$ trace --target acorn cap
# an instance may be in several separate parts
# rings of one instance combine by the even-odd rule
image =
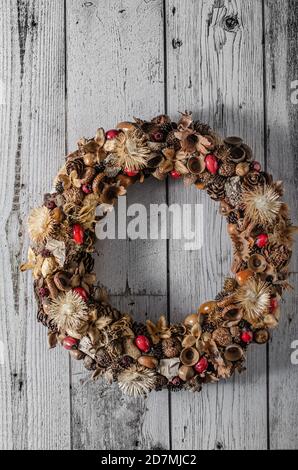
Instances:
[[[263,344],[267,343],[270,337],[269,331],[266,329],[262,329],[255,331],[254,336],[254,341],[259,344]]]
[[[230,152],[229,158],[232,162],[236,163],[243,162],[245,159],[246,161],[246,153],[243,147],[241,146],[239,147],[233,147]]]
[[[253,254],[248,260],[248,268],[257,273],[260,273],[265,271],[267,266],[267,263],[265,259],[262,255],[258,254]]]
[[[243,354],[243,349],[237,344],[232,344],[228,346],[227,346],[224,353],[225,359],[232,362],[235,362],[242,358]]]
[[[233,136],[229,136],[224,139],[224,143],[229,146],[239,146],[243,143],[243,139],[239,137]]]
[[[242,310],[235,305],[228,305],[223,311],[223,316],[225,320],[232,321],[239,321],[242,319],[243,315],[243,314]]]
[[[181,353],[180,356],[181,363],[188,366],[192,366],[196,364],[198,362],[199,358],[199,353],[195,348],[191,347],[187,348],[184,348]]]
[[[198,174],[203,173],[206,167],[205,160],[203,155],[198,156],[200,157],[194,156],[193,156],[188,159],[187,166],[188,170],[193,174],[197,175]]]

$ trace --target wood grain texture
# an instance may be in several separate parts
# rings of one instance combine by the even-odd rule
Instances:
[[[64,59],[63,6],[60,1],[2,1],[0,7],[1,36],[1,71],[5,94],[4,103],[0,108],[1,122],[0,164],[1,168],[1,275],[0,279],[1,305],[0,338],[5,344],[5,365],[0,367],[0,425],[0,447],[6,449],[55,449],[68,448],[70,444],[70,412],[68,358],[60,351],[50,354],[47,349],[46,331],[36,324],[36,306],[33,294],[31,274],[23,275],[19,272],[19,265],[26,256],[28,242],[25,233],[25,220],[29,209],[41,203],[43,194],[50,185],[64,151]]]
[[[207,122],[225,135],[241,135],[253,149],[259,160],[263,161],[263,64],[262,41],[262,1],[195,1],[182,2],[171,0],[167,2],[167,42],[168,112],[175,116],[176,110],[193,109],[195,117]],[[255,348],[249,354],[247,365],[249,371],[227,383],[205,387],[200,395],[172,394],[172,436],[173,448],[180,449],[235,449],[266,448],[266,348]],[[171,320],[179,321],[184,314],[194,312],[202,302],[215,297],[223,282],[223,277],[229,273],[231,248],[226,233],[225,223],[217,213],[216,205],[194,189],[187,190],[180,184],[170,183],[170,202],[204,204],[204,245],[201,251],[187,252],[179,241],[170,243],[170,290]]]
[[[265,43],[267,79],[266,97],[268,170],[284,182],[286,194],[285,199],[289,202],[292,216],[297,225],[298,204],[297,191],[298,176],[297,159],[298,146],[297,137],[298,105],[291,102],[291,83],[298,79],[297,41],[298,15],[298,5],[296,1],[273,1],[265,0]],[[269,420],[270,438],[269,442],[272,449],[281,449],[286,448],[297,449],[298,443],[298,432],[297,427],[298,417],[297,394],[298,383],[297,366],[291,364],[291,343],[298,339],[298,318],[297,314],[298,260],[296,243],[296,248],[291,265],[291,269],[294,273],[290,280],[295,289],[295,296],[291,291],[282,305],[282,318],[278,329],[274,332],[273,337],[269,350]]]
[[[117,122],[137,116],[150,118],[164,110],[163,26],[161,1],[105,1],[99,0],[83,4],[67,0],[67,4],[68,130],[68,144],[73,147],[79,135],[91,136],[99,125],[106,129],[115,127]],[[166,392],[158,395],[153,394],[145,401],[123,397],[117,388],[97,383],[89,387],[81,387],[80,382],[83,367],[79,364],[74,366],[72,375],[73,443],[74,448],[108,448],[169,448],[168,396]],[[115,240],[98,242],[99,255],[96,264],[98,279],[106,286],[113,297],[115,306],[124,307],[133,313],[137,320],[144,320],[148,315],[156,319],[167,310],[166,251],[166,241],[139,240],[135,241]],[[165,185],[154,181],[147,181],[142,189],[139,185],[129,190],[127,204],[141,203],[148,207],[150,202],[165,202]],[[135,299],[133,306],[131,296]]]

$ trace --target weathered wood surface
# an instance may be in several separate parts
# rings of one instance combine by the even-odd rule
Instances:
[[[249,355],[247,372],[228,383],[205,387],[201,395],[154,393],[147,400],[126,398],[116,389],[99,382],[91,383],[80,363],[70,363],[62,350],[47,352],[45,331],[36,323],[31,275],[20,276],[16,268],[25,256],[28,243],[23,222],[29,209],[40,201],[67,150],[71,150],[80,136],[92,136],[98,126],[113,127],[120,120],[133,116],[149,117],[165,110],[177,118],[177,110],[192,109],[196,117],[206,121],[223,133],[243,135],[259,159],[277,176],[284,180],[293,212],[297,214],[297,167],[295,157],[298,145],[295,133],[298,106],[290,103],[291,81],[297,80],[297,2],[293,0],[186,0],[129,0],[81,2],[77,0],[3,0],[0,4],[0,86],[5,92],[5,101],[0,97],[0,175],[1,193],[0,338],[5,347],[5,362],[0,367],[0,448],[73,449],[206,449],[297,448],[297,367],[290,363],[291,342],[298,338],[297,295],[289,295],[284,305],[281,325],[268,349],[254,346]],[[203,250],[188,252],[181,241],[98,241],[97,273],[101,282],[108,286],[114,306],[133,313],[137,318],[156,317],[167,311],[172,321],[180,320],[183,315],[194,310],[201,301],[214,297],[229,270],[230,250],[224,224],[217,212],[216,206],[197,190],[182,188],[180,183],[165,184],[152,181],[130,190],[127,203],[203,203],[205,217]],[[294,256],[292,284],[297,288],[297,260]]]

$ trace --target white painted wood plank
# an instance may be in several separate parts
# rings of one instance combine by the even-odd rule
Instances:
[[[177,110],[189,109],[194,111],[194,115],[224,134],[241,135],[254,150],[259,160],[263,161],[263,80],[262,43],[262,1],[196,1],[180,2],[176,0],[168,0],[167,5],[168,106],[170,115],[175,115]],[[236,377],[229,382],[206,386],[201,395],[181,394],[172,394],[172,440],[174,449],[239,449],[266,448],[266,349],[255,348],[249,354],[247,363],[248,371],[240,377]],[[171,242],[170,247],[170,296],[172,320],[181,320],[185,314],[195,311],[200,303],[213,298],[220,289],[224,275],[229,274],[231,246],[226,234],[225,223],[217,213],[216,205],[195,189],[186,190],[180,182],[170,182],[170,203],[202,203],[204,207],[204,246],[201,251],[186,252],[180,242]],[[228,31],[228,18],[237,19],[239,24],[233,31]]]
[[[83,3],[67,0],[67,9],[68,129],[68,141],[69,149],[73,148],[79,135],[92,136],[98,126],[113,128],[120,121],[137,116],[149,118],[162,112],[164,107],[163,30],[162,1],[105,1],[99,0]],[[98,383],[81,387],[79,378],[87,376],[80,364],[74,364],[72,376],[73,441],[74,448],[91,449],[95,447],[100,449],[169,448],[168,393],[153,394],[146,400],[132,400],[121,395],[117,389]],[[136,303],[129,308],[140,321],[148,315],[155,319],[166,310],[166,243],[162,241],[118,241],[98,242],[99,257],[96,266],[98,277],[116,299],[115,304],[126,309],[133,295]],[[148,207],[150,202],[165,202],[165,184],[147,181],[143,188],[138,185],[130,189],[128,196],[128,205],[139,201]]]
[[[33,295],[31,273],[24,275],[18,271],[19,264],[26,258],[28,242],[25,232],[25,220],[30,208],[42,203],[43,193],[51,188],[51,181],[64,153],[64,56],[63,5],[60,1],[22,2],[4,0],[0,6],[0,23],[1,78],[4,89],[4,104],[0,105],[1,121],[0,165],[1,205],[1,260],[0,273],[1,305],[0,338],[5,348],[5,363],[0,368],[0,404],[1,410],[0,447],[6,449],[62,449],[70,447],[70,411],[68,357],[62,352],[48,353],[46,330],[37,325],[35,320],[37,309]]]
[[[298,13],[298,5],[296,1],[277,1],[265,0],[266,31],[265,42],[267,81],[267,116],[268,170],[273,173],[276,179],[283,179],[286,193],[285,198],[289,203],[294,221],[297,225],[298,204],[297,187],[298,178],[297,163],[298,142],[297,137],[298,105],[291,101],[291,83],[298,79],[297,43]],[[291,276],[290,281],[296,292],[290,292],[286,297],[286,301],[281,305],[282,313],[279,329],[274,332],[273,337],[269,350],[269,395],[270,449],[297,449],[298,443],[298,432],[297,428],[298,410],[297,390],[298,386],[298,366],[291,363],[291,343],[298,339],[298,317],[297,306],[298,266],[297,243],[290,269],[296,273]]]

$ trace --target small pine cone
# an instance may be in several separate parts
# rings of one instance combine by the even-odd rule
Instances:
[[[186,329],[185,325],[181,324],[174,324],[170,326],[171,335],[176,336],[182,336],[186,333]]]
[[[56,325],[53,321],[54,320],[49,320],[48,315],[47,315],[42,311],[44,310],[39,310],[37,314],[37,321],[41,323],[42,323],[42,325],[46,327],[53,333],[58,333],[58,329]]]
[[[74,160],[68,160],[65,165],[68,176],[72,171],[76,171],[78,178],[82,178],[83,175],[85,170],[85,166],[84,162],[82,158],[78,158]]]
[[[238,221],[238,216],[236,212],[232,212],[228,215],[227,220],[229,224],[236,224]]]
[[[134,322],[132,326],[132,329],[136,336],[142,335],[147,336],[148,336],[148,331],[146,325],[142,323],[136,322]]]
[[[93,271],[94,267],[94,263],[95,263],[94,259],[90,253],[84,252],[83,252],[80,257],[80,262],[83,262],[84,267],[86,272],[89,273]]]
[[[65,193],[63,193],[65,199],[67,203],[72,203],[76,205],[79,205],[82,201],[84,197],[83,193],[80,188],[77,188],[73,187],[63,192]]]
[[[106,368],[110,366],[112,362],[111,356],[108,353],[108,352],[103,349],[100,349],[96,354],[96,361],[99,366],[99,367]]]
[[[177,337],[171,337],[171,338],[163,340],[162,343],[162,349],[165,356],[165,357],[170,358],[177,357],[179,356],[182,349],[181,343]]]
[[[198,120],[194,122],[194,130],[200,134],[203,135],[209,134],[211,132],[211,128],[209,125]]]
[[[170,122],[169,122],[162,124],[160,127],[160,128],[163,133],[163,134],[167,136],[172,130],[173,132],[173,124]]]
[[[220,327],[219,326],[212,334],[212,338],[219,346],[224,347],[225,347],[232,343],[232,337],[228,328]]]
[[[270,184],[272,181],[272,177],[266,173],[264,172],[251,171],[246,175],[244,176],[242,184],[243,184],[243,189],[248,191],[253,189],[259,186],[263,186],[266,184]]]
[[[230,178],[226,181],[225,186],[225,190],[227,201],[231,206],[235,207],[239,205],[242,201],[242,188],[241,179],[238,175],[234,177]]]
[[[217,175],[207,186],[207,192],[208,194],[213,200],[218,201],[224,199],[225,195],[225,185],[226,179],[222,176]]]
[[[173,148],[177,151],[180,149],[180,141],[175,136],[175,132],[174,130],[168,133],[170,134],[167,135],[166,142],[167,146]]]
[[[160,342],[155,345],[153,345],[151,349],[150,354],[159,360],[163,358],[164,356],[162,344],[161,342]]]
[[[206,185],[211,182],[214,178],[213,175],[206,171],[201,174],[200,174],[198,178],[197,183],[202,183]]]
[[[225,293],[229,293],[234,291],[238,286],[238,284],[235,278],[228,277],[230,278],[226,278],[224,282],[224,289]]]
[[[155,380],[155,389],[156,391],[160,391],[164,388],[165,388],[168,382],[167,378],[164,376],[160,374],[157,374]]]
[[[117,320],[119,319],[121,315],[119,311],[115,308],[110,305],[110,304],[103,302],[97,307],[98,318],[102,316],[106,316],[115,319],[113,320]]]
[[[62,181],[58,181],[55,186],[55,191],[59,194],[63,194],[64,190],[64,187]]]
[[[219,171],[218,170],[219,175],[226,177],[231,177],[235,175],[236,170],[236,166],[234,163],[226,161],[220,166]]]

